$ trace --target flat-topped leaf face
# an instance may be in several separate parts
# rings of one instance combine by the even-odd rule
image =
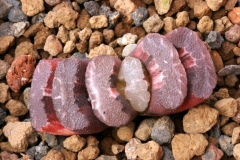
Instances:
[[[151,77],[151,98],[149,106],[145,114],[148,115],[161,115],[166,114],[165,110],[169,109],[170,110],[174,110],[182,104],[187,93],[187,82],[186,73],[184,68],[179,58],[177,50],[174,47],[165,37],[159,34],[148,34],[138,45],[134,51],[129,55],[139,59],[144,65],[148,71]]]

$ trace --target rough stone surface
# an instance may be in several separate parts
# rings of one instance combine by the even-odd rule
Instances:
[[[5,118],[6,120],[7,112],[1,108],[0,109],[0,125],[2,125],[5,121],[4,122]],[[2,130],[0,130],[0,135],[2,135]]]
[[[135,124],[132,122],[131,121],[128,125],[121,127],[116,130],[116,134],[117,138],[121,141],[125,141],[126,142],[130,141],[130,138],[131,140],[134,134]]]
[[[186,11],[181,11],[183,12],[179,12],[177,13],[176,24],[177,27],[185,27],[190,21],[188,14],[188,12]]]
[[[205,137],[201,134],[178,134],[176,135],[175,135],[171,143],[172,147],[173,157],[174,155],[175,160],[190,159],[195,155],[198,156],[203,155],[208,144],[208,142]]]
[[[216,108],[219,112],[220,114],[225,116],[232,117],[237,113],[237,101],[235,99],[231,98],[226,98],[222,99],[216,102],[214,106],[214,108]]]
[[[47,153],[48,154],[41,159],[42,160],[65,160],[64,154],[59,150],[52,149]]]
[[[57,12],[49,11],[45,17],[44,20],[44,24],[49,28],[55,28],[59,26],[59,24],[57,20]]]
[[[234,128],[239,126],[240,125],[236,122],[232,122],[228,123],[221,128],[221,130],[224,134],[228,136],[232,136],[233,130]]]
[[[209,107],[211,106],[206,105],[202,104],[204,105],[198,105],[197,107],[191,108],[188,112],[183,118],[183,128],[186,133],[204,133],[211,129],[217,122],[219,113],[216,109]],[[203,116],[204,118],[204,119],[202,118]]]
[[[37,49],[43,49],[46,41],[47,37],[52,34],[50,30],[46,27],[45,26],[42,30],[38,31],[35,37],[34,38],[34,48]]]
[[[98,16],[94,16],[89,19],[89,21],[91,28],[96,29],[98,29],[103,28],[108,26],[108,20],[106,15],[100,15]]]
[[[44,22],[44,18],[45,18],[47,14],[40,12],[42,13],[39,13],[36,15],[32,17],[31,22],[33,24],[37,23],[41,23]]]
[[[227,156],[232,156],[233,154],[233,148],[234,146],[231,142],[231,137],[225,135],[221,135],[219,139],[218,140],[219,145],[224,152]]]
[[[75,29],[77,24],[76,25],[76,21],[79,15],[79,13],[68,7],[63,7],[57,11],[57,20],[59,23],[64,25],[68,30]]]
[[[88,147],[78,152],[78,160],[80,160],[93,159],[97,158],[100,152],[99,148],[94,146],[88,146]]]
[[[154,2],[156,9],[158,13],[158,14],[162,15],[168,12],[172,3],[172,0],[154,0]]]
[[[87,28],[85,28],[79,32],[78,33],[79,39],[83,41],[84,40],[88,40],[90,37],[92,33],[92,30],[91,29],[86,27]],[[104,32],[103,33],[104,35]]]
[[[48,5],[53,6],[54,6],[60,3],[62,0],[44,0]]]
[[[11,9],[8,15],[8,19],[12,22],[16,22],[27,21],[28,19],[28,17],[22,12],[24,11],[22,11],[20,6],[15,6],[12,8]]]
[[[117,57],[117,55],[113,48],[107,45],[101,44],[100,46],[96,47],[93,49],[91,49],[89,53],[88,58],[92,58],[100,55],[105,54]]]
[[[239,80],[238,79],[236,75],[234,74],[230,74],[226,76],[225,79],[225,85],[230,87],[234,87]]]
[[[27,107],[21,102],[16,100],[11,99],[11,100],[8,101],[6,105],[6,107],[9,111],[11,115],[16,116],[20,116],[25,115],[28,111]]]
[[[147,33],[155,32],[159,32],[162,28],[164,25],[164,23],[158,15],[159,14],[155,14],[153,15],[146,20],[143,24],[143,26]]]
[[[136,152],[137,146],[141,144],[141,141],[140,140],[136,138],[132,138],[125,146],[125,152],[127,159],[135,159],[137,158],[137,154]]]
[[[103,40],[103,34],[102,33],[98,31],[94,31],[91,35],[89,41],[89,50],[93,49],[101,44]]]
[[[42,0],[33,0],[35,1],[29,0],[21,0],[22,6],[22,11],[28,16],[33,16],[43,11],[44,9],[44,1]]]
[[[154,141],[148,141],[147,143],[143,144],[139,144],[136,149],[136,153],[138,158],[140,159],[149,160],[157,160],[161,159],[163,155],[163,151],[161,146],[157,143]]]
[[[15,40],[14,36],[1,36],[0,39],[0,45],[1,43],[0,48],[0,55],[6,52],[10,47],[14,45],[15,41]]]
[[[197,29],[202,33],[207,33],[205,34],[211,33],[209,32],[213,30],[213,23],[212,19],[208,16],[203,16],[199,21],[199,23],[197,25]]]
[[[4,78],[5,78],[6,75],[9,68],[10,68],[10,64],[9,63],[2,60],[0,60],[0,80]]]
[[[166,17],[163,19],[164,25],[164,30],[167,32],[169,32],[175,29],[176,27],[176,20],[174,18],[170,17]]]
[[[240,143],[240,127],[239,126],[234,128],[233,127],[232,138],[232,144],[234,145],[238,143]]]
[[[172,150],[165,146],[162,146],[163,152],[163,156],[161,160],[174,160],[174,159],[173,155]]]
[[[170,118],[171,117],[166,116],[162,116],[164,117],[160,118],[154,123],[151,134],[151,137],[153,140],[161,145],[165,143],[170,143],[172,139],[174,134],[175,128],[174,124]]]
[[[35,65],[36,61],[34,57],[29,55],[20,55],[15,59],[11,65],[10,69],[9,69],[7,74],[6,77],[9,87],[15,92],[19,92],[22,87],[29,83],[33,74],[35,67]]]
[[[85,29],[83,28],[90,26],[89,22],[90,16],[86,10],[84,8],[80,13],[79,18],[77,20],[77,27],[81,29]]]
[[[48,52],[50,52],[48,53],[52,56],[55,56],[62,52],[63,48],[61,43],[55,35],[49,35],[46,40],[44,47],[44,50]]]
[[[233,156],[234,156],[236,160],[239,160],[240,158],[240,144],[238,144],[234,146],[233,151]]]
[[[40,57],[37,50],[35,49],[33,44],[30,42],[26,41],[24,42],[23,42],[18,45],[17,46],[15,52],[15,57],[17,57],[21,55],[30,55],[34,57],[36,59],[40,59]]]
[[[137,26],[141,26],[143,23],[148,17],[149,16],[148,11],[146,8],[142,7],[138,7],[131,15],[135,25]]]
[[[103,38],[105,43],[108,44],[112,41],[114,40],[114,31],[110,29],[104,29],[103,32]]]
[[[222,150],[221,150],[213,144],[211,143],[209,143],[208,147],[206,149],[205,153],[201,156],[202,160],[211,160],[209,159],[216,160],[220,160],[223,156],[224,154]]]
[[[224,40],[220,33],[215,31],[210,31],[210,33],[209,33],[207,38],[206,41],[211,48],[212,49],[219,49],[221,46]]]
[[[3,132],[6,137],[7,137],[10,144],[13,148],[19,150],[23,152],[26,151],[26,150],[28,146],[28,139],[31,134],[32,134],[33,130],[32,125],[31,127],[31,122],[15,122],[13,123],[9,122],[5,127],[4,125]]]
[[[240,25],[240,17],[239,13],[240,11],[240,7],[236,7],[234,8],[230,11],[228,13],[228,17],[230,21],[234,24],[236,24]]]
[[[222,16],[224,17],[219,18],[221,19],[217,19],[213,22],[215,23],[214,26],[214,31],[216,31],[222,33],[226,30],[233,25],[230,20],[229,20],[227,16]]]
[[[206,0],[207,4],[211,10],[215,11],[219,10],[220,7],[224,4],[224,0]]]
[[[6,151],[2,151],[0,154],[0,156],[1,160],[17,160],[18,158],[18,156],[16,154],[12,153],[12,154]]]
[[[63,49],[63,53],[66,53],[67,54],[72,52],[73,51],[75,47],[75,43],[74,42],[70,40],[71,41],[67,41]]]
[[[201,17],[208,15],[206,16],[210,16],[211,12],[211,9],[210,9],[205,1],[199,1],[201,2],[196,2],[194,5],[193,9],[194,11],[194,16],[198,18],[199,19],[203,18]]]
[[[127,56],[136,48],[137,44],[130,44],[126,45],[123,49],[122,53],[122,57],[126,57]]]
[[[78,135],[74,135],[72,136],[71,136],[65,139],[63,143],[63,146],[67,149],[71,151],[76,152],[80,151],[85,145],[86,143],[86,139],[82,137],[81,137]]]
[[[99,10],[100,8],[99,4],[95,1],[88,1],[90,2],[86,2],[85,1],[84,6],[87,11],[91,16],[95,16],[99,14]]]
[[[57,146],[58,144],[58,140],[56,136],[51,134],[45,133],[44,132],[44,136],[48,145],[48,146],[53,147]]]
[[[122,38],[118,38],[117,41],[117,42],[120,46],[124,46],[129,44],[133,44],[136,43],[136,42],[138,38],[137,36],[131,33],[127,33],[125,34],[124,34]]]
[[[116,155],[122,152],[125,148],[125,146],[123,145],[117,144],[113,144],[111,150],[112,148],[112,152]]]
[[[6,18],[10,10],[10,9],[14,6],[8,3],[7,2],[6,0],[2,0],[1,2],[0,0],[0,7],[1,5],[0,10],[0,16],[1,20],[2,18]]]
[[[43,29],[44,27],[43,23],[36,23],[32,25],[24,32],[23,36],[28,38],[34,36],[35,36],[38,31]]]
[[[240,26],[236,24],[235,25],[231,27],[228,31],[225,32],[225,38],[229,41],[235,43],[239,42],[240,38]]]
[[[94,160],[117,160],[119,159],[115,156],[102,155],[98,157]]]

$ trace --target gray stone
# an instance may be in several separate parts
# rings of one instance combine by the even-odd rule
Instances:
[[[29,100],[30,102],[30,89],[32,88],[28,87],[25,89],[24,88],[23,97],[24,95],[23,101],[24,99],[24,103],[29,110],[30,105]]]
[[[108,16],[108,14],[112,13],[111,8],[108,6],[104,4],[100,6],[102,7],[99,8],[99,13],[100,15],[104,15]]]
[[[240,65],[226,65],[225,67],[221,69],[218,73],[219,76],[226,76],[230,74],[239,75],[240,75]]]
[[[163,116],[163,117],[158,119],[154,125],[152,129],[151,138],[155,141],[161,145],[162,144],[166,143],[170,143],[173,137],[174,133],[174,128],[175,130],[174,124],[171,119],[167,116]]]
[[[17,22],[19,23],[8,22],[2,23],[0,26],[0,36],[5,36],[10,35],[14,36],[18,38],[24,33],[26,29],[29,25],[29,22],[25,21],[26,22]]]
[[[0,80],[4,78],[5,78],[5,77],[7,73],[9,68],[10,68],[10,64],[9,63],[4,61],[0,59]]]
[[[98,3],[95,1],[88,1],[90,2],[85,2],[84,5],[85,8],[90,15],[93,16],[99,15],[99,11],[100,7]]]
[[[141,26],[143,23],[149,16],[147,8],[142,7],[138,7],[131,15],[131,16],[133,20],[135,25],[137,26]]]
[[[48,146],[53,147],[57,146],[58,145],[58,141],[56,136],[51,134],[45,133],[44,132],[45,139],[46,137],[46,141],[48,145]]]
[[[0,19],[6,18],[10,10],[10,9],[14,6],[10,4],[5,1],[7,0],[0,0]]]
[[[0,125],[2,125],[5,121],[5,119],[7,115],[6,111],[1,108],[0,109]]]
[[[8,3],[14,6],[15,7],[22,5],[21,4],[20,0],[6,0],[7,2]]]
[[[39,146],[36,146],[35,151],[35,156],[34,154],[35,160],[41,160],[43,156],[44,158],[45,154],[46,156],[47,154],[50,149],[47,145],[44,145],[44,143],[40,143]]]
[[[240,26],[237,24],[235,24],[235,25],[231,27],[228,31],[225,32],[225,38],[229,41],[235,43],[239,42],[240,38]]]
[[[221,136],[220,124],[218,123],[214,125],[209,132],[209,135],[217,139]]]
[[[31,22],[33,24],[41,22],[44,22],[44,18],[45,18],[47,14],[40,12],[42,13],[39,13],[36,15],[32,17]]]
[[[225,135],[221,135],[218,140],[219,145],[220,147],[224,152],[224,154],[225,152],[227,156],[231,156],[233,155],[233,151],[234,145],[232,143],[232,138],[228,136]]]
[[[206,41],[211,48],[212,49],[219,49],[221,46],[224,40],[220,33],[219,33],[215,31],[211,31],[208,35],[207,39],[206,40]]]
[[[27,21],[28,17],[23,13],[21,7],[17,6],[15,6],[12,8],[11,9],[8,15],[8,19],[12,22],[16,22]]]
[[[108,28],[114,28],[117,23],[120,16],[120,12],[116,11],[114,12],[108,13],[107,18],[108,16]]]
[[[102,155],[97,158],[94,160],[117,160],[119,159],[115,156]]]
[[[162,146],[163,152],[164,153],[162,159],[160,160],[174,160],[174,159],[173,155],[172,150],[165,146]]]

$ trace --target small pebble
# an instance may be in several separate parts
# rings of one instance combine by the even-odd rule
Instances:
[[[95,48],[90,50],[88,57],[88,58],[92,58],[100,55],[105,54],[117,57],[117,55],[113,48],[108,45],[102,44],[100,46],[96,47]]]
[[[234,144],[233,146],[231,139],[232,141],[231,137],[225,135],[221,135],[218,140],[219,145],[223,151],[227,156],[232,156],[233,154],[233,150]]]
[[[206,138],[201,134],[179,134],[175,135],[171,143],[172,147],[173,157],[174,155],[175,160],[190,159],[195,155],[198,156],[204,154],[205,150],[208,145],[208,142]]]
[[[1,81],[4,77],[5,78],[6,75],[9,68],[10,68],[10,64],[9,63],[4,61],[0,59],[0,79]]]
[[[239,13],[240,11],[240,7],[236,7],[234,8],[230,11],[228,13],[228,17],[233,24],[237,24],[240,25],[240,17]]]
[[[164,23],[160,18],[158,14],[155,14],[153,15],[146,20],[143,24],[143,26],[147,33],[155,32],[159,32],[162,28],[164,25]]]
[[[212,12],[211,9],[210,9],[205,1],[200,1],[196,3],[195,3],[193,8],[194,12],[194,16],[198,18],[199,19],[203,18],[201,17],[208,15],[206,16],[210,16]]]
[[[138,7],[131,15],[135,25],[137,26],[141,26],[143,23],[148,17],[149,16],[148,11],[146,8],[142,7]]]
[[[42,144],[44,143],[40,143],[40,145],[36,146],[33,147],[27,150],[26,153],[29,157],[36,160],[41,160],[46,154],[47,156],[47,154],[50,149],[48,146],[44,145]]]
[[[11,115],[7,115],[9,116],[6,116],[5,121],[6,123],[13,122],[18,122],[19,120],[19,118],[15,116]]]
[[[161,160],[174,160],[174,159],[173,155],[172,150],[165,146],[162,146],[163,152],[163,156]]]
[[[136,138],[132,138],[125,146],[125,152],[127,159],[135,159],[137,158],[137,154],[136,152],[137,146],[141,144],[141,141],[140,140]]]
[[[208,147],[206,149],[205,153],[201,156],[202,160],[220,160],[223,156],[224,155],[223,151],[216,147],[214,144],[210,143],[209,143]]]
[[[0,103],[4,103],[11,98],[9,90],[9,86],[4,83],[0,83]]]
[[[137,39],[138,39],[137,35],[132,34],[130,33],[126,33],[128,34],[124,34],[122,38],[118,38],[117,41],[117,42],[120,46],[124,46],[129,44],[133,44],[136,43]]]
[[[89,41],[89,50],[93,49],[101,44],[103,40],[103,34],[102,33],[98,31],[94,31],[91,35]]]
[[[5,0],[1,0],[0,3],[0,7],[1,5],[0,10],[0,19],[6,18],[10,10],[10,9],[14,6],[10,4]]]
[[[220,76],[226,76],[230,74],[239,75],[240,75],[240,65],[227,65],[222,69],[218,72],[219,77]]]
[[[240,48],[239,47],[235,47],[233,50],[233,52],[236,56],[240,57]]]
[[[220,123],[216,123],[209,131],[209,135],[212,137],[213,137],[217,139],[221,136],[221,133],[220,126],[221,128]]]
[[[206,0],[207,4],[211,10],[215,11],[219,10],[219,8],[223,5],[225,1],[223,0]]]
[[[30,105],[29,103],[30,99],[30,89],[32,88],[28,87],[24,89],[23,94],[23,99],[25,106],[26,104],[27,109],[29,109]]]
[[[239,126],[234,128],[233,129],[231,137],[232,135],[232,144],[234,145],[238,143],[240,143],[240,127]]]
[[[132,140],[132,138],[134,134],[135,124],[132,122],[131,121],[128,125],[118,128],[116,132],[116,136],[122,141],[128,142],[131,138]]]
[[[177,13],[176,24],[177,27],[185,27],[190,21],[188,14],[188,12],[186,11],[181,11],[183,12],[179,12]]]
[[[103,31],[103,35],[104,41],[107,45],[108,44],[112,41],[114,40],[114,31],[110,29],[104,29]]]
[[[13,148],[19,151],[25,152],[27,150],[28,144],[28,137],[33,133],[33,129],[31,123],[32,122],[15,122],[13,123],[9,122],[5,127],[4,125],[3,131],[4,135],[8,138],[8,141]]]
[[[229,11],[233,9],[238,1],[239,0],[228,0],[224,6],[225,10]]]
[[[70,40],[71,41],[67,41],[63,49],[63,53],[69,54],[70,53],[75,49],[75,43],[74,42]]]
[[[12,8],[11,9],[8,15],[8,19],[12,22],[16,22],[27,21],[28,19],[28,17],[22,12],[24,11],[22,11],[20,6],[15,6]]]
[[[101,7],[99,9],[99,15],[104,15],[109,16],[107,15],[112,13],[110,6],[108,6],[105,4],[101,5]]]
[[[116,11],[115,12],[109,13],[107,17],[108,17],[108,28],[114,28],[116,25],[120,17],[120,12]]]
[[[183,128],[186,133],[204,133],[211,129],[216,123],[217,123],[218,119],[219,112],[215,109],[207,105],[203,104],[201,105],[196,106],[198,107],[191,108],[188,112],[183,118]],[[204,118],[204,119],[202,118],[203,116]]]
[[[79,13],[68,7],[63,7],[56,12],[57,14],[57,20],[59,23],[64,25],[68,30],[75,29],[77,25],[76,22],[77,18],[79,17]]]
[[[78,160],[95,159],[98,157],[98,156],[100,152],[99,148],[94,146],[89,146],[84,149],[78,152],[78,156],[77,154]]]
[[[44,18],[45,18],[47,14],[40,12],[42,13],[39,13],[36,15],[32,17],[31,22],[33,24],[37,23],[41,23],[44,22]]]
[[[0,109],[0,125],[2,125],[5,121],[6,115],[7,117],[7,112],[1,108]]]
[[[35,15],[41,12],[45,9],[44,6],[44,1],[42,0],[36,0],[32,1],[28,0],[21,0],[22,6],[22,10],[27,16],[31,16],[30,17]]]
[[[221,46],[224,40],[220,33],[219,33],[215,31],[211,31],[208,35],[207,39],[205,40],[211,48],[212,49],[217,49],[221,48]]]
[[[44,0],[48,5],[53,6],[54,6],[60,3],[62,0]]]
[[[16,154],[7,152],[8,151],[2,151],[0,154],[0,159],[3,160],[18,160],[18,156]]]
[[[80,29],[84,29],[85,27],[89,27],[90,24],[89,23],[90,16],[86,10],[84,8],[80,13],[79,18],[77,20],[77,27]]]
[[[10,47],[14,45],[15,41],[15,37],[13,36],[0,36],[0,45],[1,43],[0,48],[0,55],[6,52]],[[2,66],[1,64],[0,66]],[[2,62],[1,63],[2,65]]]
[[[161,146],[157,143],[154,141],[148,141],[147,143],[143,144],[139,144],[137,147],[135,152],[136,152],[138,158],[141,159],[148,160],[146,159],[157,160],[161,159],[163,155],[163,151]]]
[[[126,45],[123,49],[122,53],[122,57],[126,57],[136,48],[137,44],[130,44]]]
[[[40,57],[37,50],[35,49],[33,44],[31,42],[25,41],[23,42],[22,42],[18,45],[17,46],[15,50],[15,57],[17,57],[21,55],[30,55],[34,57],[36,59],[40,59]]]
[[[67,149],[71,151],[76,152],[80,151],[85,145],[86,143],[86,139],[82,137],[81,137],[78,135],[74,135],[72,136],[71,136],[65,139],[63,143],[63,146]]]
[[[55,35],[49,35],[46,40],[44,47],[44,51],[47,51],[51,56],[55,56],[62,52],[63,48],[61,43]]]
[[[222,33],[233,25],[230,20],[229,20],[227,16],[222,16],[224,17],[219,18],[221,19],[217,19],[213,22],[215,22],[214,27],[214,31],[216,31]]]
[[[221,131],[225,134],[223,135],[232,136],[233,130],[234,128],[239,126],[239,124],[235,122],[231,122],[229,123],[228,123],[221,128]]]
[[[99,11],[100,7],[98,3],[95,1],[88,1],[90,2],[86,2],[85,1],[84,6],[87,11],[91,16],[95,16],[99,15]]]
[[[49,28],[45,27],[42,29],[43,30],[37,32],[35,37],[34,38],[34,48],[37,49],[43,49],[47,38],[48,38],[48,36],[52,34],[51,30]]]
[[[12,63],[10,69],[9,69],[7,74],[6,77],[9,87],[15,92],[19,92],[22,87],[29,83],[33,74],[35,67],[35,65],[36,61],[34,57],[29,55],[19,55]]]
[[[214,108],[218,110],[220,114],[225,116],[232,117],[236,114],[238,110],[237,109],[238,105],[236,100],[232,98],[225,98],[223,99],[222,99],[216,102],[214,106]]]
[[[119,159],[115,156],[102,155],[98,157],[94,160],[117,160]]]
[[[57,12],[49,11],[45,17],[44,20],[44,24],[49,28],[55,28],[59,26],[60,25],[57,20]]]
[[[233,149],[233,156],[237,159],[235,160],[239,160],[240,158],[240,144],[236,144]]]
[[[167,32],[169,32],[175,29],[176,27],[176,20],[174,18],[170,17],[166,17],[163,19],[164,25],[164,30]]]
[[[87,28],[85,28],[79,32],[78,33],[79,39],[82,40],[88,40],[90,37],[92,33],[92,30],[91,29],[86,27]]]
[[[41,160],[65,160],[64,155],[60,150],[51,149],[47,154],[47,155],[42,158]]]
[[[239,42],[240,38],[240,26],[236,24],[235,25],[231,27],[228,31],[225,32],[225,38],[229,41],[235,43]]]
[[[158,13],[158,14],[162,15],[168,12],[172,3],[172,0],[154,0],[154,2],[156,9]]]
[[[46,133],[44,133],[45,138],[47,143],[49,147],[54,147],[58,145],[58,141],[55,135],[50,134]]]
[[[125,146],[123,145],[117,144],[113,144],[111,150],[112,148],[112,152],[116,155],[120,153],[124,150]]]
[[[239,80],[238,80],[237,76],[233,74],[230,74],[226,76],[225,79],[225,85],[230,87],[234,87]]]
[[[174,135],[175,128],[174,124],[171,119],[167,116],[162,116],[164,117],[160,118],[154,123],[151,134],[151,137],[153,140],[161,145],[165,143],[170,143]]]
[[[211,30],[212,32],[213,28],[213,23],[212,19],[208,16],[203,16],[199,21],[197,25],[197,29],[202,33],[206,33],[206,34],[210,33]]]
[[[6,107],[9,111],[11,115],[16,116],[20,116],[25,115],[28,111],[27,107],[21,102],[16,100],[11,99],[11,100],[8,101],[6,105]]]
[[[91,28],[96,29],[104,28],[108,26],[108,20],[106,16],[107,15],[99,15],[97,16],[92,16],[89,20],[89,21]]]

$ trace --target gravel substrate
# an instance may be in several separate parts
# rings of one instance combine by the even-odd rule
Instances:
[[[240,69],[240,0],[234,0],[112,0],[101,0],[95,1],[77,0],[0,0],[0,141],[0,159],[5,160],[41,160],[84,160],[88,159],[107,160],[128,159],[161,160],[201,160],[240,160],[240,85],[239,81]],[[166,116],[158,117],[137,116],[134,120],[125,126],[117,128],[111,127],[97,134],[87,135],[58,136],[36,131],[32,126],[29,114],[29,100],[32,77],[35,67],[41,59],[66,58],[73,56],[85,56],[91,59],[104,53],[122,59],[135,49],[138,43],[149,33],[159,33],[163,35],[179,27],[187,27],[197,33],[207,47],[212,58],[218,78],[216,86],[211,96],[201,104],[184,112]],[[21,55],[32,55],[27,57]]]

